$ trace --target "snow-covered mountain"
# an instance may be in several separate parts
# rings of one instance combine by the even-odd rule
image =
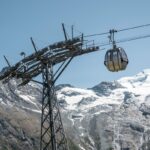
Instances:
[[[58,85],[56,89],[62,115],[64,126],[70,147],[70,150],[121,150],[150,150],[150,70],[148,69],[132,77],[127,77],[111,82],[103,82],[89,89],[82,89],[74,87],[68,84],[64,85]],[[39,145],[41,105],[42,88],[32,82],[23,87],[17,87],[17,80],[12,80],[6,84],[0,83],[0,150],[8,149],[17,150],[31,150],[38,149]]]

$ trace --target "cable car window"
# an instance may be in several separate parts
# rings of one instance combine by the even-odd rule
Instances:
[[[113,61],[113,51],[111,49],[110,54],[110,61]]]
[[[109,50],[107,57],[108,57],[107,60],[108,62],[110,60],[111,62],[111,52]]]
[[[118,61],[118,55],[117,51],[114,51],[113,54],[113,59],[114,61]]]
[[[122,48],[119,48],[121,56],[123,60],[127,61],[127,56],[125,52]]]
[[[108,61],[108,51],[105,56],[105,61]]]

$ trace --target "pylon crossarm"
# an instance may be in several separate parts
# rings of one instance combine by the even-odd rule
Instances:
[[[0,80],[2,80],[8,77],[9,78],[15,77],[18,78],[24,79],[24,82],[21,84],[23,85],[27,84],[33,78],[37,76],[42,73],[43,67],[42,62],[43,64],[43,60],[46,60],[48,64],[49,63],[53,62],[53,65],[59,64],[59,63],[63,62],[69,58],[79,56],[88,53],[94,52],[100,50],[98,49],[100,48],[95,46],[83,49],[77,44],[78,45],[73,45],[67,46],[66,44],[67,49],[64,50],[66,51],[57,52],[56,53],[54,49],[48,49],[46,55],[44,52],[47,50],[43,49],[43,50],[33,54],[32,55],[25,58],[19,62],[15,65],[9,68],[7,71],[0,75]],[[79,44],[82,45],[82,44],[83,43]],[[26,67],[26,68],[24,67],[25,65]],[[28,77],[28,78],[26,77],[27,75]]]

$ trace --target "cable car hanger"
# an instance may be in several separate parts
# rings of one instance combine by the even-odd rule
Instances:
[[[109,38],[109,43],[112,43],[113,47],[114,50],[116,47],[116,43],[114,39],[114,33],[118,32],[116,31],[118,30],[112,29],[108,32],[111,34],[107,37]]]

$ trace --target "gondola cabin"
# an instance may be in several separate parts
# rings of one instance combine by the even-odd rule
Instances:
[[[118,71],[125,70],[128,64],[128,59],[126,54],[123,48],[119,47],[114,47],[114,48],[107,51],[105,55],[105,58],[104,63],[108,70],[112,72],[116,72]]]

